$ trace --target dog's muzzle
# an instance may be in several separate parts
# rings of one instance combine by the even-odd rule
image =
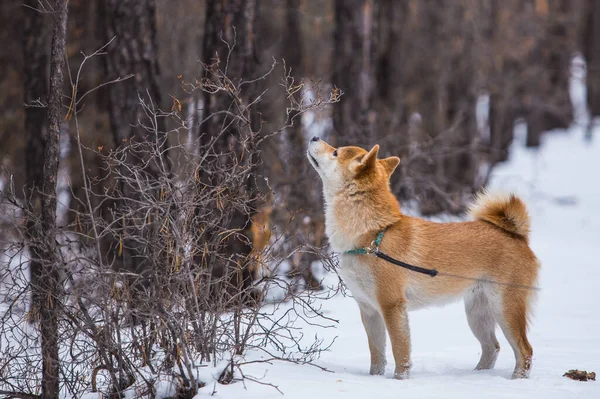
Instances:
[[[311,155],[310,150],[310,148],[307,152],[307,156],[309,160],[313,166],[313,167],[318,168],[319,166],[318,161]]]

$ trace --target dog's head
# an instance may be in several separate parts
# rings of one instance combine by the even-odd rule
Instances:
[[[315,136],[309,143],[307,155],[310,162],[319,174],[323,182],[325,191],[334,195],[342,189],[349,189],[353,191],[364,191],[382,187],[389,187],[389,178],[400,162],[399,157],[391,157],[383,159],[377,159],[379,147],[377,144],[369,151],[353,146],[335,148]]]

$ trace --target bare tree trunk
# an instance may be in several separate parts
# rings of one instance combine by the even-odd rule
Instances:
[[[513,139],[514,126],[516,115],[511,99],[507,97],[504,93],[495,93],[490,94],[489,118],[490,128],[490,160],[492,164],[508,160],[509,147]]]
[[[285,164],[287,181],[285,206],[290,210],[289,227],[294,248],[305,245],[322,246],[321,240],[324,223],[318,217],[323,212],[317,212],[318,206],[311,195],[311,187],[305,186],[310,182],[303,177],[309,166],[306,157],[304,149],[307,141],[303,133],[301,116],[292,114],[293,126],[287,128],[285,134],[288,158]],[[298,85],[305,74],[304,61],[302,50],[302,35],[299,14],[300,0],[287,0],[286,15],[287,29],[284,30],[283,47],[283,55],[287,66],[292,69],[292,74]],[[317,255],[308,251],[298,251],[292,259],[291,276],[302,278],[308,288],[316,289],[320,288],[320,284],[313,275],[311,264],[318,259]]]
[[[411,141],[415,144],[416,150],[412,155],[415,159],[408,167],[414,172],[412,194],[418,199],[420,212],[427,215],[441,212],[448,209],[447,195],[444,191],[447,177],[443,161],[448,150],[449,138],[445,130],[448,129],[447,122],[448,89],[449,77],[446,71],[447,63],[451,62],[452,47],[448,46],[448,28],[453,17],[448,15],[452,9],[454,2],[421,1],[413,0],[409,4],[410,19],[409,23],[413,31],[409,40],[411,48],[406,63],[409,65],[404,83],[407,88],[404,100],[409,112],[415,114],[416,128],[412,129]],[[421,51],[425,47],[429,51]]]
[[[162,159],[149,159],[150,151],[136,151],[131,148],[131,143],[161,143],[161,148],[166,151],[165,128],[164,118],[160,117],[156,118],[156,124],[149,129],[140,126],[140,122],[149,125],[148,120],[140,103],[141,98],[159,116],[162,98],[159,88],[160,71],[158,61],[156,34],[156,13],[155,0],[107,0],[98,2],[100,16],[104,29],[105,43],[115,38],[107,49],[108,55],[103,58],[106,73],[109,79],[115,79],[130,74],[134,75],[131,79],[108,86],[108,107],[110,123],[115,147],[129,146],[127,154],[127,164],[140,165],[146,162],[146,171],[150,177],[156,179],[162,162],[170,170],[170,163],[167,155]],[[138,228],[123,217],[121,238],[116,237],[103,244],[108,253],[115,257],[114,267],[143,276],[130,282],[136,294],[141,287],[148,287],[148,270],[141,242],[128,238],[136,234],[128,234],[128,230]],[[132,208],[127,203],[128,199],[135,200],[136,188],[130,186],[122,179],[119,186],[123,199],[116,204],[117,208],[114,218],[119,219]],[[131,176],[128,167],[121,167],[120,176]],[[134,294],[133,308],[137,307],[137,302]]]
[[[461,24],[453,24],[449,26],[450,35],[455,37],[453,43],[458,49],[450,54],[445,69],[446,75],[446,100],[444,105],[446,137],[441,139],[448,154],[444,156],[443,168],[444,172],[444,181],[442,186],[450,201],[450,212],[457,213],[464,211],[464,207],[476,190],[476,178],[479,168],[477,148],[478,137],[475,112],[477,95],[476,88],[476,72],[474,68],[475,58],[473,54],[475,44],[473,31],[471,27],[476,23],[474,13],[469,11],[469,5],[462,2],[453,2],[450,7]]]
[[[376,86],[375,73],[376,27],[378,3],[371,0],[336,0],[335,5],[334,58],[332,83],[345,93],[339,104],[333,108],[333,117],[334,127],[338,137],[343,137],[344,142],[367,147],[372,144],[376,131],[376,113],[374,109],[374,102]]]
[[[99,7],[104,26],[105,42],[115,38],[108,49],[108,55],[104,57],[106,72],[109,78],[123,77],[128,74],[134,74],[133,78],[119,84],[109,85],[109,115],[115,146],[121,145],[124,140],[140,139],[148,135],[148,131],[136,126],[138,120],[143,118],[143,113],[139,104],[138,94],[145,100],[151,101],[158,107],[162,102],[158,82],[160,75],[157,52],[155,13],[156,9],[154,0],[107,0],[99,2]],[[160,132],[164,132],[164,123],[159,128]]]
[[[34,10],[38,5],[37,0],[28,0],[24,3],[32,8],[24,8],[25,18],[23,38],[24,74],[24,102],[27,106],[25,110],[26,156],[26,180],[27,188],[25,202],[29,211],[35,214],[40,211],[40,198],[39,191],[42,185],[43,177],[43,166],[45,139],[47,123],[46,118],[46,108],[34,102],[45,102],[48,97],[48,34],[43,13]],[[40,277],[42,270],[41,261],[42,257],[37,247],[32,246],[30,250],[35,252],[29,266],[32,291],[32,299],[30,311],[30,322],[39,319],[39,311],[42,298],[39,288]],[[28,218],[27,230],[33,242],[36,227],[34,218]]]
[[[544,131],[559,128],[563,129],[568,127],[573,120],[572,109],[569,96],[570,61],[575,49],[575,20],[570,15],[570,9],[573,1],[557,0],[553,1],[543,0],[535,0],[535,14],[537,23],[543,34],[536,39],[536,47],[531,60],[531,69],[535,74],[528,82],[534,87],[529,87],[527,95],[528,99],[526,120],[528,124],[528,131],[526,143],[528,147],[538,147],[541,143],[541,136]]]
[[[403,67],[407,61],[402,58],[406,53],[406,41],[408,36],[406,30],[409,3],[405,1],[384,0],[379,2],[380,6],[378,23],[379,27],[379,34],[377,38],[377,68],[376,72],[377,92],[377,135],[382,148],[389,146],[399,148],[401,152],[394,154],[403,158],[406,154],[409,140],[407,130],[402,128],[408,118],[404,105],[405,87],[403,79],[405,79]]]
[[[587,102],[591,118],[600,116],[600,2],[596,0],[587,0],[584,9],[585,22],[584,23],[582,42],[583,51],[587,64],[587,76],[586,80],[587,90]]]
[[[48,103],[48,132],[44,155],[41,212],[41,224],[43,248],[43,271],[40,285],[45,296],[42,301],[40,314],[41,318],[40,325],[42,346],[42,399],[57,399],[59,395],[59,369],[58,332],[59,306],[62,288],[56,242],[56,190],[60,143],[60,132],[61,126],[64,65],[66,53],[66,31],[68,11],[68,2],[64,0],[55,0],[53,6],[55,23],[52,41],[51,54],[50,85]]]
[[[226,69],[227,78],[237,85],[242,79],[250,80],[255,77],[257,61],[256,57],[254,24],[256,12],[256,2],[252,0],[209,0],[206,9],[206,23],[202,55],[213,71]],[[237,166],[250,165],[256,162],[253,140],[253,129],[256,125],[256,115],[252,116],[249,124],[241,124],[237,118],[240,111],[236,103],[235,93],[221,91],[214,93],[204,92],[203,101],[204,106],[203,119],[210,117],[201,127],[200,142],[204,150],[214,152],[219,168],[233,168]],[[251,217],[256,207],[253,201],[255,188],[253,176],[248,175],[244,192],[237,194],[246,196],[248,209],[234,209],[227,226],[236,233],[229,235],[225,242],[225,251],[231,255],[228,261],[218,267],[216,273],[222,275],[231,270],[236,270],[231,286],[239,292],[246,289],[251,284],[251,279],[248,256],[252,250],[250,232]],[[217,187],[220,183],[217,179],[219,174],[204,173],[203,179],[210,187]],[[250,102],[250,94],[247,89],[242,95],[242,106]],[[208,79],[215,78],[211,71],[207,71]],[[214,143],[210,149],[207,146],[213,139]],[[229,110],[231,114],[222,112]],[[246,156],[247,151],[252,156]]]
[[[256,57],[254,46],[254,23],[256,8],[256,1],[228,0],[209,0],[207,4],[206,24],[202,54],[206,62],[210,62],[213,67],[227,67],[227,76],[232,80],[248,79],[255,73]],[[229,109],[233,98],[226,94],[214,93],[205,93],[204,100],[204,118],[215,112]],[[221,130],[223,122],[227,120],[225,115],[218,115],[209,119],[206,125],[206,138],[217,137]],[[222,135],[218,142],[219,150],[229,151],[229,145],[234,136],[233,131]],[[230,55],[228,46],[232,46],[232,51]]]
[[[508,159],[509,147],[513,139],[514,123],[516,119],[516,109],[515,104],[516,100],[515,83],[518,67],[514,61],[502,57],[496,64],[491,66],[487,81],[490,98],[489,113],[490,143],[490,162],[494,164]],[[500,50],[506,43],[505,39],[502,35],[507,33],[499,27],[510,25],[510,18],[515,3],[506,3],[499,0],[492,0],[490,4],[490,11],[488,37],[492,52],[496,49]]]
[[[542,104],[549,99],[543,98],[543,94],[547,94],[547,82],[544,81],[546,73],[540,66],[543,57],[541,46],[538,44],[541,38],[536,37],[531,31],[526,39],[535,40],[536,44],[530,56],[525,65],[528,71],[532,76],[524,82],[524,90],[522,100],[527,127],[526,147],[538,147],[541,143],[541,136],[544,130]],[[543,23],[548,13],[548,0],[527,0],[523,3],[527,5],[531,4],[535,6],[535,12],[532,17],[531,25],[538,29],[543,29]]]

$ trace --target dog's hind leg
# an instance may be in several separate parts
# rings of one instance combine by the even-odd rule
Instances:
[[[383,318],[378,310],[369,305],[359,303],[361,318],[367,334],[371,357],[370,374],[373,375],[383,375],[385,371],[386,361],[385,357],[386,335],[386,328]]]
[[[468,292],[464,299],[465,301],[465,307],[468,323],[473,333],[480,343],[482,352],[480,360],[475,368],[476,370],[489,369],[494,367],[500,348],[499,344],[496,338],[495,331],[496,323],[492,306],[494,306],[493,299],[486,294],[486,287],[479,285]]]
[[[498,322],[505,336],[512,347],[515,355],[516,363],[512,378],[528,378],[531,366],[533,351],[526,334],[527,332],[528,292],[524,289],[518,288],[510,288],[504,291],[502,310]]]

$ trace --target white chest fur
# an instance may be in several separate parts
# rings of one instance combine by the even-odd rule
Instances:
[[[361,225],[360,221],[356,219],[356,215],[352,212],[348,213],[347,217],[343,222],[345,226],[351,226],[350,228],[342,229],[337,219],[332,206],[326,206],[326,232],[333,250],[341,254],[341,258],[339,274],[357,302],[378,309],[379,307],[376,297],[376,285],[374,276],[370,267],[364,261],[366,255],[352,255],[342,254],[346,251],[356,248],[361,234],[364,230],[368,231],[368,229]]]
[[[339,274],[357,301],[362,304],[369,305],[374,308],[378,308],[378,303],[376,297],[376,285],[374,276],[369,266],[360,260],[363,255],[342,255],[341,262],[341,266],[339,270]]]
[[[326,217],[325,221],[326,227],[326,233],[329,239],[332,249],[337,252],[343,252],[354,248],[355,246],[353,237],[349,237],[340,227],[332,209],[332,207],[326,207]]]

